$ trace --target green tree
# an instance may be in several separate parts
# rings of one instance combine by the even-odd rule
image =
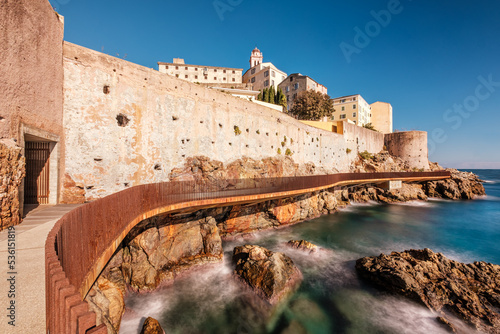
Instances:
[[[287,108],[287,102],[286,97],[281,88],[278,87],[278,91],[275,100],[275,104],[283,106],[284,110],[288,109]]]
[[[269,101],[269,92],[267,88],[264,88],[263,90],[262,101],[267,102]]]
[[[262,101],[263,99],[263,94],[262,90],[260,90],[258,96],[257,95],[257,100]]]
[[[275,91],[274,86],[271,86],[269,89],[269,96],[268,94],[269,101],[266,102],[273,103],[274,105],[275,101],[275,95],[276,95]]]
[[[327,94],[323,94],[315,91],[310,90],[308,91],[304,91],[298,94],[298,95],[294,102],[292,109],[290,110],[290,114],[295,115],[298,119],[303,120],[318,120],[326,116],[331,116],[334,110],[333,106],[333,102]]]

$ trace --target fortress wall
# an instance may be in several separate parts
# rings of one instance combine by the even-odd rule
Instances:
[[[343,122],[343,128],[345,140],[348,148],[349,148],[354,152],[364,152],[365,150],[371,153],[378,153],[383,150],[384,144],[384,134],[355,125],[347,122]]]
[[[387,134],[385,136],[385,144],[389,153],[392,155],[400,157],[409,163],[411,168],[425,169],[429,169],[427,138],[427,132],[423,131],[408,131],[406,132],[398,132]]]
[[[0,88],[2,95],[0,102],[0,138],[16,139],[21,145],[23,140],[22,126],[28,126],[62,136],[62,120],[63,109],[62,100],[63,82],[62,51],[63,31],[64,27],[63,18],[54,11],[47,0],[8,0],[1,3],[0,10],[0,72]]]
[[[311,162],[329,172],[348,171],[350,160],[356,157],[356,153],[347,155],[346,151],[347,145],[342,135],[310,127],[286,115],[233,96],[181,80],[135,64],[66,42],[64,48],[65,97],[64,108],[64,121],[66,144],[66,183],[84,190],[86,200],[102,197],[131,186],[168,180],[168,175],[171,170],[182,166],[186,157],[202,155],[227,163],[246,156],[257,159],[278,155],[279,147],[283,156],[288,148],[295,162],[301,164]],[[365,129],[356,130],[349,128],[349,139],[359,135],[359,150],[375,147],[377,153],[381,144],[372,144],[373,132]],[[117,118],[128,119],[127,125],[119,126]],[[242,132],[235,135],[235,125]],[[287,144],[282,147],[285,135]],[[354,153],[358,147],[351,146]]]

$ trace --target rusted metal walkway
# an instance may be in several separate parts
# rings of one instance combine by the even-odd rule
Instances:
[[[351,173],[297,177],[180,182],[172,182],[137,186],[81,206],[67,214],[57,222],[46,240],[46,287],[47,329],[52,333],[107,333],[104,325],[96,327],[96,315],[89,311],[87,303],[83,300],[105,266],[130,230],[142,220],[164,213],[170,213],[207,208],[257,202],[295,196],[340,186],[401,180],[407,182],[437,180],[449,178],[451,173],[445,171],[433,172],[369,173]]]

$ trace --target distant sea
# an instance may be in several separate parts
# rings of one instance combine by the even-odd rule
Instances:
[[[500,264],[500,170],[471,170],[483,180],[487,195],[476,200],[464,201],[432,200],[425,202],[411,202],[397,205],[361,204],[352,205],[338,213],[325,216],[280,230],[260,232],[247,239],[224,243],[226,260],[224,264],[200,271],[178,280],[172,285],[154,293],[146,295],[132,295],[127,298],[127,307],[133,312],[128,312],[122,323],[121,333],[137,333],[142,321],[148,316],[158,318],[167,333],[360,333],[447,333],[435,320],[436,315],[424,308],[402,298],[388,295],[375,290],[359,280],[354,269],[354,262],[358,258],[411,249],[429,248],[455,260],[463,262],[483,261]],[[243,244],[256,244],[288,254],[303,272],[304,280],[299,289],[282,308],[276,311],[271,321],[264,321],[237,297],[245,292],[231,277],[232,267],[230,260],[233,248]],[[305,239],[323,248],[317,254],[309,255],[286,248],[283,244],[292,239]]]

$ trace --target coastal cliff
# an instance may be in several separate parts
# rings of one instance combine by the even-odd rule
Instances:
[[[484,194],[484,190],[478,178],[474,174],[452,171],[452,178],[448,180],[409,184],[403,184],[401,189],[386,190],[375,186],[363,186],[340,190],[325,190],[304,195],[245,206],[241,205],[202,210],[190,213],[158,216],[143,221],[130,232],[89,293],[87,300],[97,315],[98,323],[106,323],[109,333],[118,333],[121,317],[125,309],[124,299],[127,291],[148,292],[173,279],[181,273],[201,265],[221,262],[223,258],[222,240],[243,234],[285,226],[333,213],[352,202],[378,201],[384,203],[401,202],[415,200],[426,200],[430,197],[457,199],[468,198]],[[169,175],[170,181],[202,181],[217,184],[227,179],[296,176],[323,174],[323,170],[311,164],[298,165],[289,157],[268,158],[261,160],[247,158],[239,159],[226,166],[220,162],[204,157],[187,158],[184,168],[173,169]],[[411,171],[403,160],[383,152],[374,156],[360,157],[353,165],[351,170],[357,172]],[[430,164],[433,171],[441,168],[436,164]]]

